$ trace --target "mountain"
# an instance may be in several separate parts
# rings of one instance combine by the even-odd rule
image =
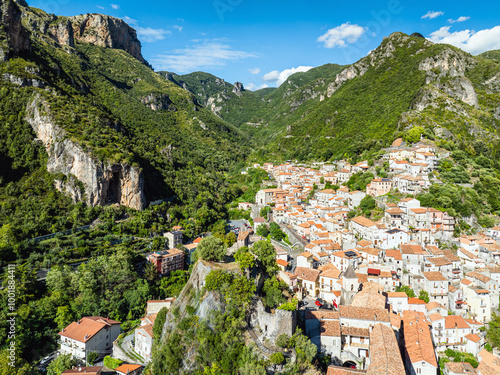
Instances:
[[[420,126],[429,134],[456,142],[471,143],[482,140],[486,141],[494,155],[498,155],[500,115],[500,67],[498,63],[498,51],[490,51],[478,56],[473,56],[450,45],[434,44],[416,33],[411,36],[398,32],[384,38],[380,46],[354,64],[347,66],[329,64],[290,76],[279,88],[263,94],[251,93],[237,97],[219,93],[209,108],[219,116],[250,134],[258,144],[262,145],[258,155],[285,160],[290,158],[307,159],[326,159],[357,155],[365,151],[373,153],[413,127]],[[186,80],[185,87],[196,95],[200,93],[199,86],[192,85]],[[258,96],[259,100],[253,102],[255,106],[249,106],[247,97]]]
[[[3,176],[4,182],[15,182],[27,177],[38,167],[46,168],[50,173],[58,190],[69,193],[74,202],[84,201],[93,206],[116,203],[141,210],[152,200],[168,198],[184,202],[194,200],[201,191],[210,190],[212,195],[222,195],[224,184],[221,173],[243,158],[248,148],[248,139],[242,132],[204,108],[195,96],[154,72],[141,54],[141,45],[134,30],[120,19],[100,14],[89,14],[70,17],[55,16],[27,5],[24,1],[2,0],[0,8],[1,27],[0,61],[0,91],[5,102],[0,117],[14,120],[11,108],[16,107],[14,123],[1,123],[0,158],[7,160],[12,170],[24,168],[23,172]],[[24,149],[27,145],[33,150],[27,161]],[[10,139],[13,131],[20,139]]]
[[[492,60],[500,63],[500,50],[490,50],[492,51],[488,51],[481,54],[479,56],[483,58]]]

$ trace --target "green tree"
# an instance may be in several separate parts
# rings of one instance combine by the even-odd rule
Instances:
[[[405,133],[403,137],[406,142],[411,143],[415,143],[419,141],[421,136],[424,132],[424,128],[420,126],[417,126],[410,129]]]
[[[196,250],[199,257],[207,261],[222,261],[226,254],[226,247],[222,240],[214,236],[210,236],[205,238],[201,240]]]
[[[76,361],[74,360],[70,354],[62,354],[52,361],[47,368],[47,375],[59,375],[64,371],[72,368],[76,365]]]
[[[269,227],[269,231],[273,239],[279,241],[283,240],[286,236],[284,232],[283,232],[278,224],[274,222],[272,222]]]
[[[252,249],[253,253],[257,256],[258,261],[261,265],[264,270],[271,276],[277,274],[278,268],[276,261],[276,253],[273,246],[270,241],[262,240],[255,243]]]
[[[492,347],[500,348],[500,316],[493,312],[491,321],[489,323],[489,328],[488,328],[486,336],[488,341]]]
[[[231,232],[227,233],[224,239],[224,242],[227,247],[231,247],[236,241],[237,240],[236,236],[234,232]]]
[[[419,299],[425,301],[427,303],[429,303],[429,299],[430,300],[428,292],[424,290],[421,290],[419,294]]]
[[[288,287],[284,282],[279,280],[275,276],[266,280],[265,279],[263,290],[265,297],[265,303],[267,307],[274,308],[281,304],[285,302],[285,298],[282,292]]]
[[[255,264],[255,259],[253,254],[249,251],[248,247],[244,246],[237,251],[234,257],[239,266],[242,271],[242,272],[246,272],[247,276],[248,278],[249,276],[248,272]]]
[[[70,324],[73,320],[73,315],[71,310],[69,306],[60,306],[57,308],[57,312],[55,320],[58,326],[58,330],[61,331]]]
[[[272,364],[278,365],[284,362],[284,357],[282,353],[280,352],[275,352],[270,356],[270,360]]]
[[[376,203],[375,199],[371,196],[370,195],[366,195],[361,201],[359,206],[365,215],[370,215],[371,211],[376,207]]]
[[[257,234],[265,238],[270,234],[269,230],[265,224],[262,224],[258,226],[257,230]]]
[[[396,292],[405,292],[409,298],[415,298],[415,292],[408,286],[403,285],[401,286],[396,287]]]
[[[98,360],[99,356],[96,352],[90,352],[87,357],[87,361],[91,367],[92,366],[93,366],[96,361]]]

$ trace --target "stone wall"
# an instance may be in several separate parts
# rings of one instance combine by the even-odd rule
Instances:
[[[290,336],[295,332],[297,322],[296,311],[277,310],[273,313],[267,313],[262,302],[259,298],[255,303],[255,309],[251,315],[250,322],[252,328],[259,328],[263,339],[268,339],[274,343],[278,336],[284,333]]]

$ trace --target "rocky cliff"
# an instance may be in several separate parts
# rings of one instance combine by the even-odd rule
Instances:
[[[5,61],[13,55],[20,55],[29,52],[31,48],[28,31],[22,26],[21,17],[22,13],[17,3],[11,0],[0,0],[0,61]],[[25,4],[23,1],[21,5]]]
[[[50,114],[50,106],[37,94],[30,102],[27,107],[25,120],[31,125],[38,138],[44,145],[49,156],[47,167],[48,171],[55,174],[62,174],[66,177],[55,184],[57,188],[70,194],[75,201],[82,200],[84,196],[88,204],[95,206],[115,203],[136,209],[141,209],[145,207],[146,201],[143,190],[144,184],[142,173],[139,169],[126,164],[118,163],[104,163],[99,161],[90,153],[83,151],[80,146],[67,137],[65,131],[56,125]],[[82,190],[78,181],[84,186]]]
[[[146,63],[141,53],[141,44],[137,37],[136,31],[123,21],[123,20],[109,16],[100,14],[86,14],[72,17],[68,19],[71,24],[74,39],[79,42],[88,43],[103,47],[122,49],[126,51],[141,62]]]

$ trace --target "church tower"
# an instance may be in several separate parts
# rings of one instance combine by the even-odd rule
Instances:
[[[358,279],[351,264],[350,263],[343,276],[341,294],[341,299],[340,303],[343,305],[350,305],[355,295],[359,289],[359,284]]]

